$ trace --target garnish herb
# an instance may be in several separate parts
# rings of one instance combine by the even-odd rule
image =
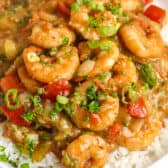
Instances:
[[[98,24],[99,20],[95,18],[94,19],[91,15],[88,20],[88,26],[90,27],[97,28],[98,26]]]
[[[63,105],[64,105],[68,104],[69,100],[68,98],[64,96],[58,95],[56,98],[57,102]]]
[[[96,94],[97,88],[95,85],[91,85],[91,86],[87,88],[86,93],[87,98],[90,100],[94,100],[96,98]]]
[[[90,118],[89,116],[84,116],[83,121],[87,122],[91,119]]]
[[[58,51],[59,50],[55,47],[53,48],[51,48],[49,52],[49,53],[51,56],[56,54]]]
[[[37,106],[41,105],[41,100],[40,96],[30,96],[30,99],[33,103],[34,107],[39,107]]]
[[[89,8],[92,10],[93,9],[101,11],[104,11],[105,9],[105,7],[103,5],[96,3],[92,1],[89,3]]]
[[[34,151],[34,141],[30,139],[27,141],[28,150],[31,157],[32,155],[32,154]]]
[[[114,36],[118,31],[121,25],[120,23],[116,23],[115,25],[111,26],[101,26],[98,28],[99,32],[102,37],[107,37]]]
[[[20,104],[20,102],[18,96],[18,90],[16,89],[9,89],[5,94],[4,99],[6,106],[7,104],[8,109],[13,110],[15,110],[19,108]]]
[[[37,94],[41,95],[45,92],[44,88],[38,88],[37,90]]]
[[[89,112],[94,113],[95,112],[99,112],[100,110],[100,105],[98,101],[93,101],[88,105],[89,109]]]
[[[68,45],[69,43],[69,38],[65,36],[63,36],[62,39],[62,45],[63,47]]]
[[[73,3],[71,7],[71,11],[75,12],[79,10],[80,5],[77,3]]]
[[[98,76],[99,79],[102,80],[106,79],[107,76],[106,73],[100,73]]]
[[[8,156],[4,154],[1,154],[0,157],[0,161],[4,162],[8,162]]]
[[[156,86],[157,82],[157,78],[156,74],[152,68],[153,67],[149,64],[140,64],[139,67],[140,73],[145,82],[149,85],[149,88],[154,88],[152,87]]]
[[[129,84],[128,84],[123,87],[121,93],[121,100],[123,104],[130,104],[134,102],[135,98],[135,97],[133,93],[134,89],[135,91],[135,84],[133,83]]]
[[[22,118],[26,121],[29,122],[35,119],[36,118],[36,114],[33,112],[28,112],[24,114],[23,114]]]
[[[20,168],[30,168],[29,164],[28,163],[24,163],[20,165]]]
[[[4,151],[5,149],[5,147],[4,146],[0,146],[0,152]]]
[[[113,92],[115,93],[112,93],[112,97],[118,97],[118,93],[117,92]]]

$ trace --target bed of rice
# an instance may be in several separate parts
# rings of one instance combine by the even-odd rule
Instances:
[[[168,152],[167,144],[168,140],[168,120],[165,121],[166,127],[161,130],[160,135],[156,137],[155,141],[146,149],[142,151],[138,151],[130,152],[125,149],[126,148],[120,147],[115,151],[111,154],[109,155],[108,162],[105,167],[106,168],[126,168],[124,167],[131,168],[145,168],[153,163],[160,158],[166,153]],[[24,163],[29,163],[30,167],[31,168],[61,168],[61,166],[58,162],[53,153],[51,153],[47,154],[45,158],[39,163],[32,163],[30,158],[28,156],[22,155],[19,152],[11,141],[2,137],[0,139],[0,146],[4,146],[6,151],[0,152],[0,155],[4,154],[9,157],[9,160],[15,162],[18,168],[20,168],[20,165]],[[0,168],[14,168],[9,164],[0,162]],[[2,128],[0,125],[0,135],[2,135]]]

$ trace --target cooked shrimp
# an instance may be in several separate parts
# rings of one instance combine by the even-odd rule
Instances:
[[[87,97],[86,93],[89,88],[94,86],[95,87],[97,86],[93,83],[95,82],[87,81],[76,88],[75,92],[77,95],[77,97],[73,97],[71,99],[72,103],[72,107],[74,107],[74,111],[72,114],[72,118],[76,125],[80,128],[86,128],[93,131],[100,131],[105,129],[110,125],[113,123],[117,116],[119,108],[119,100],[118,98],[114,98],[108,95],[102,100],[99,101],[99,111],[93,112],[88,111],[91,110],[84,107],[83,109],[82,105],[82,101],[83,102],[88,99],[85,97]],[[87,120],[87,121],[85,120],[86,118]]]
[[[141,9],[142,5],[142,1],[140,0],[116,0],[118,1],[114,0],[112,0],[110,1],[114,4],[120,4],[123,10],[123,11],[128,12],[132,12],[139,11]]]
[[[93,0],[93,3],[97,4],[102,7],[101,8],[100,10],[92,9],[93,8],[89,7],[89,3],[84,3],[86,4],[81,5],[77,11],[71,11],[70,25],[80,33],[81,33],[84,38],[87,39],[92,39],[97,40],[101,38],[102,37],[113,36],[117,31],[120,25],[117,21],[116,17],[109,11],[105,10],[105,9],[104,5],[110,1],[108,0],[103,0],[105,1],[97,0]],[[90,14],[93,13],[93,15]],[[106,32],[105,30],[106,28]]]
[[[63,45],[65,37],[67,40],[67,44],[70,44],[74,42],[75,40],[75,36],[74,32],[69,29],[69,28],[65,26],[53,27],[52,24],[48,23],[44,23],[46,24],[36,25],[33,27],[31,37],[30,35],[29,39],[32,43],[41,47],[49,49],[51,48],[58,47],[62,45]]]
[[[22,67],[19,67],[17,71],[18,71],[18,75],[25,88],[32,93],[35,93],[36,92],[38,88],[42,86],[42,84],[37,81],[33,80],[28,74],[26,70],[25,66],[20,66]]]
[[[42,115],[38,113],[37,114],[36,119],[42,126],[50,128],[55,128],[58,132],[56,136],[55,135],[55,140],[58,141],[65,139],[68,136],[74,137],[75,136],[80,132],[77,128],[73,126],[73,124],[69,121],[67,117],[61,113],[56,113],[56,114],[52,116],[51,113],[51,112],[53,109],[54,104],[52,103],[48,100],[47,100],[43,102],[44,107],[44,111]]]
[[[29,48],[24,49],[23,56],[24,62],[27,70],[29,74],[32,78],[45,83],[49,83],[57,80],[61,78],[66,78],[64,79],[70,80],[73,76],[79,64],[79,61],[77,49],[74,47],[69,46],[61,48],[56,54],[55,57],[48,57],[44,55],[40,54],[43,51],[41,49],[33,46],[27,47]]]
[[[158,27],[157,23],[155,23],[144,16],[139,16],[139,17],[133,20],[129,23],[122,26],[119,33],[126,47],[136,56],[140,58],[152,58],[159,57],[161,53],[162,54],[164,47],[163,41],[159,33]]]
[[[102,40],[98,43],[103,43],[110,42],[110,44],[111,44],[109,48],[106,48],[106,46],[103,46],[109,51],[103,50],[101,50],[97,53],[96,53],[93,51],[92,55],[97,55],[97,59],[95,61],[93,60],[87,60],[82,63],[79,67],[77,72],[77,76],[88,76],[92,77],[97,75],[101,73],[105,73],[110,71],[112,68],[112,67],[117,60],[119,56],[119,49],[117,45],[113,42],[109,40]],[[83,57],[85,56],[80,56]],[[81,54],[83,54],[82,52]],[[94,56],[93,58],[95,58]]]
[[[125,56],[120,57],[119,59],[114,66],[112,70],[114,74],[113,75],[111,79],[110,79],[108,84],[109,84],[110,89],[115,90],[120,89],[125,85],[129,83],[136,83],[138,78],[137,74],[136,67],[132,60],[131,60],[127,57]]]
[[[26,127],[18,126],[9,122],[6,122],[4,126],[5,131],[4,132],[4,136],[9,138],[13,140],[13,141],[17,143],[26,144],[29,140],[33,140],[35,147],[39,142],[39,138],[38,133],[34,132],[34,131],[27,128]]]
[[[152,108],[146,100],[145,102],[148,111],[148,115],[146,119],[140,119],[143,120],[139,125],[138,123],[138,128],[136,125],[136,129],[131,130],[130,126],[131,127],[133,128],[133,124],[137,124],[138,120],[137,122],[132,122],[128,128],[126,127],[125,127],[117,139],[118,144],[127,148],[130,150],[139,150],[143,149],[149,145],[154,141],[154,139],[158,134],[161,128],[161,122],[160,122],[158,113],[153,109]]]
[[[79,168],[87,168],[91,167],[102,168],[106,162],[107,161],[107,157],[108,155],[106,142],[100,137],[93,134],[86,134],[82,135],[71,143],[71,145],[70,143],[65,151],[63,151],[63,156],[62,161],[65,166],[72,168],[76,167]]]

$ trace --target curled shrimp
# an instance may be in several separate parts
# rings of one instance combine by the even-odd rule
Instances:
[[[80,168],[86,168],[93,167],[102,168],[105,164],[107,160],[108,154],[106,142],[100,137],[93,134],[91,134],[87,133],[87,134],[82,135],[78,138],[68,145],[67,149],[63,151],[63,156],[62,161],[64,165],[71,168],[75,167]]]
[[[117,21],[116,17],[109,11],[108,12],[105,8],[105,4],[110,2],[108,1],[110,0],[103,0],[105,1],[97,0],[93,0],[92,4],[93,3],[98,5],[102,7],[101,8],[100,10],[92,9],[89,5],[89,3],[84,3],[86,4],[81,5],[77,11],[71,11],[70,24],[73,28],[81,34],[86,39],[90,40],[92,39],[97,40],[105,36],[113,36],[117,31],[120,25]],[[106,32],[103,31],[106,29]]]
[[[117,142],[118,144],[127,148],[130,150],[140,150],[145,148],[151,144],[156,136],[157,136],[161,128],[161,124],[158,113],[150,106],[147,100],[145,102],[147,108],[148,114],[148,116],[144,119],[139,119],[141,120],[135,119],[134,122],[131,122],[128,127],[124,127],[121,133],[117,139]],[[134,128],[136,129],[133,129]]]
[[[25,66],[20,66],[22,67],[19,67],[17,71],[18,73],[18,75],[25,88],[32,93],[36,93],[37,89],[42,86],[40,82],[33,80],[28,74],[26,70]]]
[[[46,24],[42,24],[36,25],[33,27],[31,37],[30,35],[29,39],[32,43],[41,47],[49,49],[51,48],[58,47],[62,45],[63,45],[65,37],[67,40],[67,44],[70,44],[74,42],[75,40],[75,35],[73,31],[72,31],[67,27],[62,25],[62,26],[57,27],[53,27],[52,24],[48,23],[44,23]]]
[[[100,98],[99,103],[100,104],[99,111],[95,112],[90,112],[89,110],[91,109],[87,109],[84,107],[82,107],[83,101],[84,103],[87,98],[86,97],[86,93],[88,89],[92,87],[96,87],[95,83],[91,81],[86,81],[78,87],[76,88],[75,93],[78,94],[71,98],[72,106],[74,110],[74,111],[72,114],[72,118],[76,125],[80,128],[85,128],[94,131],[99,131],[104,130],[110,125],[113,123],[117,116],[119,108],[119,99],[108,95],[105,95],[105,98],[104,96],[104,92],[100,93],[101,96],[101,93],[103,98]]]
[[[140,8],[141,10],[142,5],[142,1],[140,0],[118,0],[120,1],[116,0],[118,1],[114,0],[112,0],[110,1],[114,4],[120,4],[123,10],[123,11],[130,12],[134,12],[139,10]]]
[[[160,54],[162,54],[164,47],[163,41],[159,33],[159,31],[158,24],[145,17],[140,15],[138,18],[134,19],[129,23],[122,26],[119,33],[121,37],[122,40],[127,48],[136,56],[140,58],[155,58],[160,56]]]
[[[86,76],[93,77],[101,73],[105,73],[110,71],[112,68],[112,67],[117,60],[119,56],[119,49],[117,45],[113,42],[109,40],[102,40],[98,42],[101,43],[111,42],[108,44],[112,44],[110,46],[107,50],[101,50],[97,52],[95,52],[90,49],[90,54],[93,55],[94,55],[94,57],[92,57],[96,60],[88,60],[84,61],[79,67],[77,71],[77,76],[82,77],[82,76]],[[85,58],[89,51],[88,46],[87,49],[84,51],[83,49],[80,56],[82,58]],[[97,58],[95,59],[95,54],[96,56],[97,54]]]
[[[24,49],[23,56],[24,62],[27,70],[30,76],[34,79],[41,82],[48,83],[55,81],[61,78],[66,78],[64,79],[70,80],[73,76],[79,64],[78,52],[76,48],[74,47],[69,46],[61,48],[56,54],[55,57],[48,57],[40,53],[43,51],[39,48],[33,46],[27,47],[29,48]]]
[[[132,60],[131,61],[128,57],[124,56],[121,56],[113,67],[112,72],[113,70],[113,75],[108,82],[109,87],[114,91],[114,90],[117,91],[117,90],[122,88],[125,85],[129,83],[136,83],[138,78],[137,73],[136,67]]]

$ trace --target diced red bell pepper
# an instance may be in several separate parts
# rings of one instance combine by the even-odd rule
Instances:
[[[148,7],[144,13],[144,15],[148,17],[152,20],[160,23],[162,21],[166,14],[166,11],[163,9],[157,6],[153,5],[152,5]]]
[[[5,104],[1,106],[1,109],[5,116],[13,123],[17,125],[23,126],[27,127],[30,126],[31,122],[26,122],[22,117],[22,116],[24,112],[24,107],[22,106],[19,108],[15,110],[9,110]]]
[[[55,101],[57,95],[69,96],[68,95],[70,94],[71,90],[71,86],[67,80],[61,79],[63,80],[60,80],[56,82],[49,84],[44,87],[44,93],[42,97],[45,98],[49,99],[53,101]]]
[[[4,93],[8,90],[12,88],[14,88],[18,89],[19,92],[22,92],[23,91],[23,87],[22,87],[21,83],[18,78],[17,75],[11,74],[13,75],[7,75],[0,80],[0,86],[2,90]]]
[[[146,118],[148,114],[145,102],[143,98],[141,97],[137,99],[133,104],[129,104],[127,107],[128,112],[131,116],[139,119]]]

